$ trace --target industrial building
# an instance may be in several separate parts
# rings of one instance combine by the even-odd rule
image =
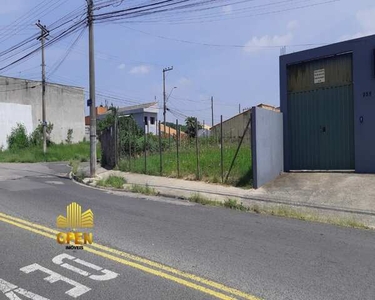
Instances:
[[[7,137],[10,133],[12,128],[21,123],[25,126],[29,135],[42,121],[42,83],[38,81],[7,77],[0,76],[0,147],[7,148]],[[82,141],[85,135],[84,112],[84,92],[83,88],[69,86],[52,83],[47,83],[45,100],[46,108],[46,121],[53,123],[53,130],[50,137],[52,142],[58,143],[66,141],[68,130],[73,128],[72,142],[77,142]]]
[[[317,48],[280,56],[280,102],[283,115],[284,171],[299,170],[354,170],[361,173],[375,173],[375,35],[342,42]]]

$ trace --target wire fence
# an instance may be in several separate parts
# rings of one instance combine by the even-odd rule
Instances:
[[[195,180],[201,180],[216,183],[223,183],[237,186],[252,187],[251,142],[251,118],[237,136],[224,135],[223,121],[219,125],[220,129],[212,132],[199,129],[199,124],[195,118],[194,126],[188,135],[182,131],[177,119],[174,128],[165,128],[159,121],[156,134],[149,133],[138,126],[132,117],[118,118],[113,127],[113,131],[106,130],[107,134],[111,133],[115,146],[106,147],[102,144],[102,152],[114,150],[115,164],[122,171]]]

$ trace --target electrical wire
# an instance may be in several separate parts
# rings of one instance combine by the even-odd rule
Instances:
[[[61,59],[58,61],[56,63],[52,68],[52,70],[46,75],[49,77],[53,75],[60,67],[67,58],[77,43],[81,38],[83,34],[85,31],[86,27],[83,27],[83,28],[79,34],[68,49]]]

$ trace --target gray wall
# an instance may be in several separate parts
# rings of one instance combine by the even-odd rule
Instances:
[[[223,137],[226,139],[230,139],[235,141],[240,139],[242,136],[250,117],[251,117],[251,110],[248,110],[231,118],[227,120],[223,121]],[[218,138],[220,137],[220,124],[221,123],[217,124],[211,128],[211,136],[214,136]],[[244,142],[246,143],[250,142],[250,134],[246,134],[244,138]]]
[[[258,188],[267,183],[273,180],[280,175],[283,171],[284,166],[283,161],[284,157],[283,152],[283,122],[282,113],[256,107],[252,107],[252,154],[253,176],[253,184],[254,188]]]
[[[353,82],[354,110],[355,158],[355,168],[356,172],[365,173],[375,173],[375,137],[374,133],[375,123],[375,63],[374,59],[375,41],[375,35],[367,37],[343,42],[286,55],[280,57],[280,102],[284,120],[284,151],[285,155],[284,159],[285,167],[285,171],[290,171],[290,166],[291,156],[289,142],[289,133],[291,129],[288,126],[287,79],[287,69],[288,65],[310,60],[317,59],[342,53],[351,52],[353,59]],[[361,117],[363,117],[363,123],[359,122]]]
[[[80,88],[48,83],[46,87],[46,116],[47,122],[53,123],[54,127],[51,136],[51,140],[56,143],[64,142],[67,136],[68,129],[73,129],[72,141],[77,142],[82,141],[85,135],[84,114],[84,90]],[[41,82],[0,76],[0,103],[11,103],[27,105],[31,105],[33,131],[38,125],[42,118],[41,96],[42,94]],[[21,123],[25,120],[16,120]]]

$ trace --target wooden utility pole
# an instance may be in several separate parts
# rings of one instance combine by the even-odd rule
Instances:
[[[37,24],[36,22],[36,26],[41,29],[41,35],[37,39],[41,41],[42,63],[42,115],[43,137],[43,153],[46,154],[47,150],[47,136],[46,132],[47,128],[46,114],[45,95],[46,86],[45,69],[45,54],[44,50],[45,46],[45,39],[49,36],[49,32],[46,28],[46,26],[41,25],[40,21],[39,19]]]
[[[166,133],[166,110],[167,112],[166,103],[166,95],[165,78],[165,73],[169,71],[173,70],[173,65],[172,67],[168,67],[163,69],[163,110],[164,128],[164,136]]]
[[[89,31],[89,86],[90,84],[89,91],[90,119],[90,176],[95,178],[96,174],[96,164],[97,160],[96,149],[96,113],[95,90],[95,70],[94,47],[94,39],[93,16],[93,0],[87,0],[87,15]]]

